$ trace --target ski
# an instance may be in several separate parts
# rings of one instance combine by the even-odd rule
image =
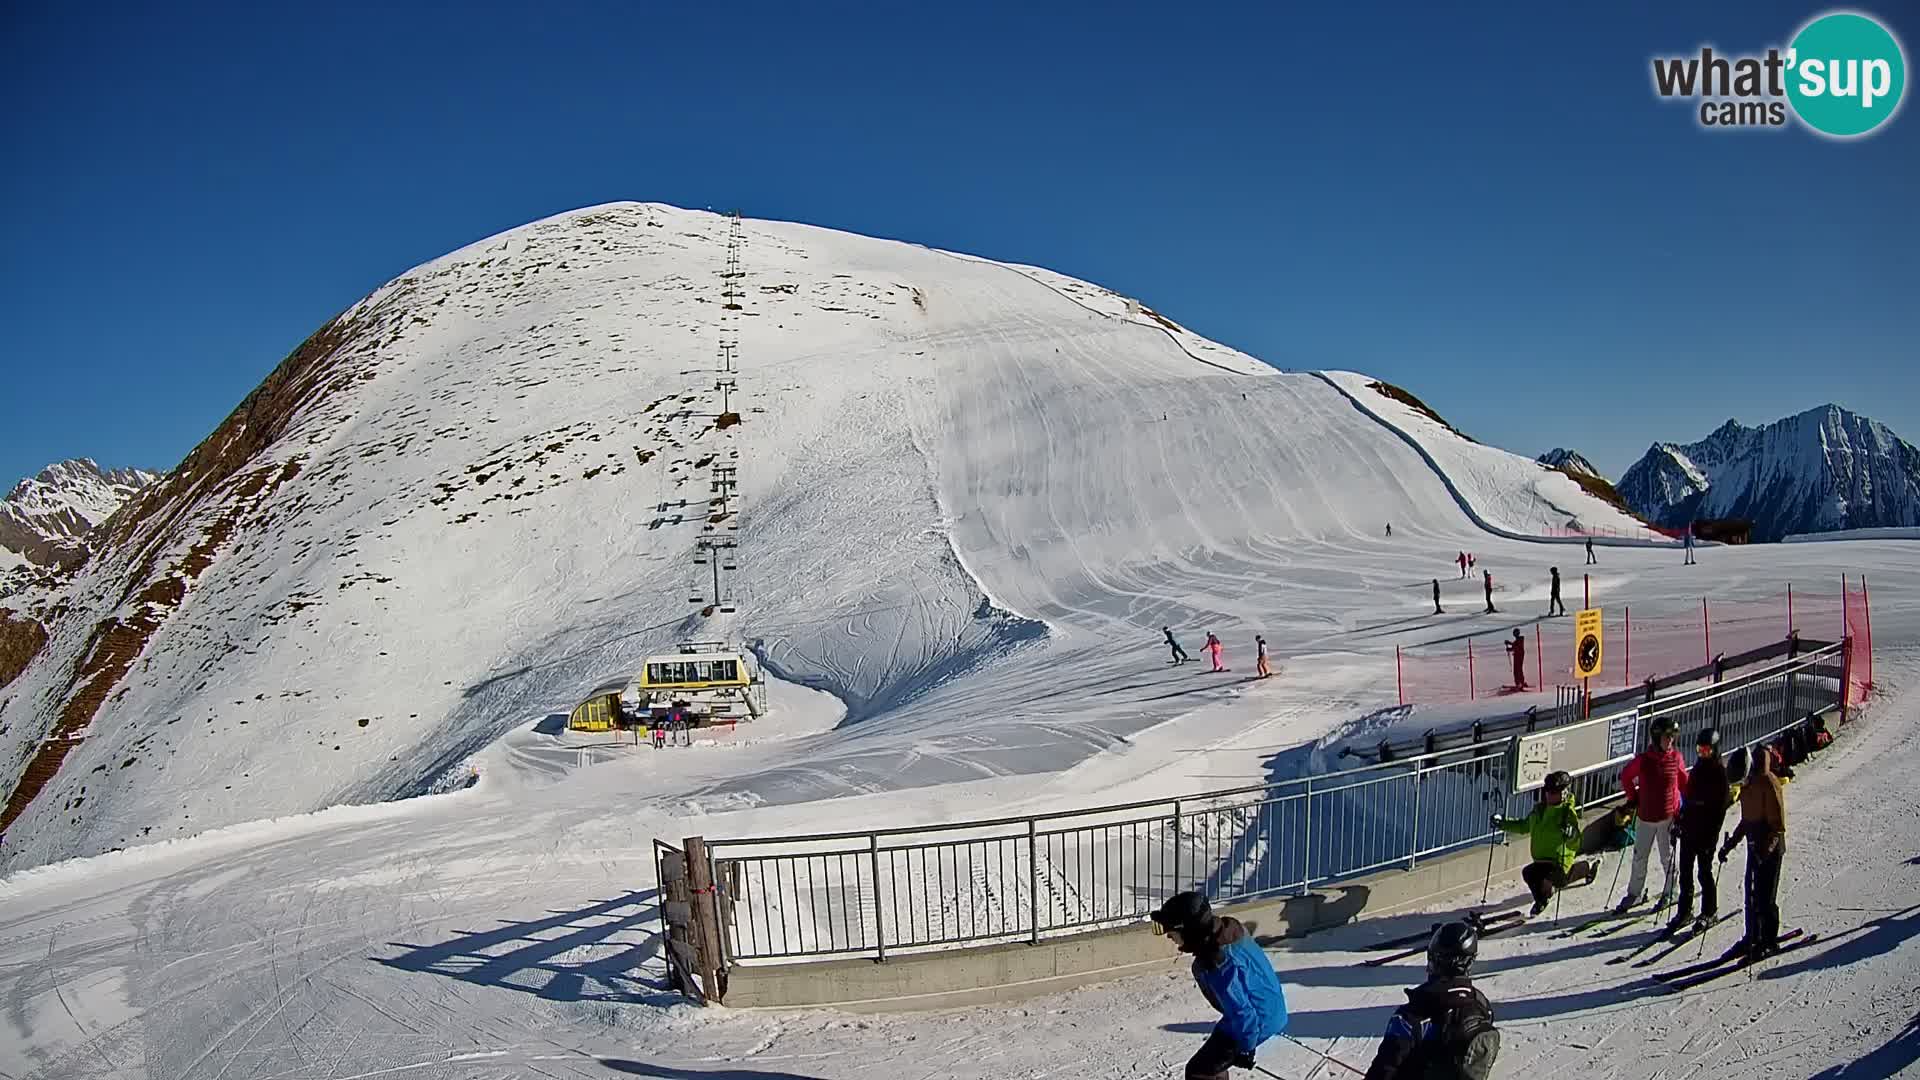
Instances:
[[[1709,933],[1721,923],[1739,914],[1739,908],[1726,914],[1718,916],[1704,928],[1692,929],[1669,938],[1670,943],[1669,947],[1643,960],[1636,961],[1633,966],[1637,968],[1653,966],[1696,938]]]
[[[1633,960],[1649,950],[1675,936],[1678,930],[1670,924],[1657,931],[1646,940],[1629,952],[1606,960],[1608,965],[1616,965],[1626,963]]]
[[[1504,917],[1494,917],[1475,919],[1470,915],[1468,920],[1476,922],[1479,937],[1490,936],[1526,923],[1525,917],[1516,911]],[[1425,951],[1425,944],[1420,944],[1413,947],[1371,958],[1362,961],[1363,966],[1376,967],[1418,955]],[[1432,935],[1431,929],[1424,934],[1403,940],[1402,944],[1414,941],[1424,941]]]
[[[1657,982],[1672,985],[1678,983],[1693,985],[1684,981],[1703,974],[1714,973],[1727,965],[1740,962],[1744,954],[1733,949],[1716,958],[1669,971],[1654,973],[1651,977]],[[1803,930],[1795,929],[1783,933],[1779,940],[1783,943],[1795,940],[1802,936]]]
[[[1671,979],[1665,981],[1665,988],[1671,991],[1678,992],[1708,983],[1735,972],[1745,971],[1770,961],[1775,957],[1820,941],[1820,934],[1801,936],[1797,930],[1790,935],[1782,934],[1782,941],[1788,940],[1789,936],[1795,938],[1791,944],[1782,946],[1775,952],[1757,960],[1739,957],[1731,966],[1717,966],[1686,979]]]
[[[1431,937],[1433,929],[1442,924],[1436,921],[1425,931],[1379,942],[1366,946],[1369,951],[1401,948],[1416,943],[1423,943]],[[1463,920],[1482,928],[1492,923],[1523,917],[1521,912],[1517,910],[1489,912],[1470,911],[1461,916]]]

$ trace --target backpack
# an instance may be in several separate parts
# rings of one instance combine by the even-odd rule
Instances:
[[[1460,1003],[1427,1025],[1407,1072],[1420,1080],[1490,1080],[1499,1050],[1500,1040],[1491,1009],[1483,995],[1476,990],[1456,999]]]

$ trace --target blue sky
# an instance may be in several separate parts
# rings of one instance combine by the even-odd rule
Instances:
[[[386,279],[471,240],[571,207],[624,198],[729,208],[1048,266],[1139,297],[1199,331],[1286,367],[1353,367],[1405,385],[1480,439],[1530,454],[1570,444],[1616,475],[1654,440],[1699,438],[1730,416],[1755,423],[1835,400],[1920,440],[1919,117],[1910,103],[1880,135],[1844,144],[1796,130],[1712,135],[1650,91],[1649,57],[1780,45],[1821,6],[1756,4],[1474,8],[1245,5],[562,4],[86,5],[22,0],[0,8],[0,122],[8,164],[0,170],[1,484],[65,456],[170,468],[312,329]],[[1889,4],[1877,13],[1915,50],[1920,17]]]

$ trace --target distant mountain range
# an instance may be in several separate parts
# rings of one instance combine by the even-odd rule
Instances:
[[[102,470],[93,460],[82,458],[50,464],[36,476],[22,480],[0,504],[0,570],[28,564],[45,569],[68,567],[84,557],[83,538],[128,500],[161,479],[160,474],[134,468]]]
[[[1759,427],[1746,427],[1731,419],[1704,439],[1689,444],[1657,443],[1625,473],[1616,487],[1630,506],[1656,524],[1677,528],[1697,519],[1738,519],[1751,521],[1754,541],[1775,541],[1791,534],[1874,527],[1920,525],[1920,451],[1879,422],[1830,404]]]
[[[1555,448],[1535,459],[1548,467],[1570,471],[1598,477],[1603,475],[1591,462],[1578,452],[1563,448]]]

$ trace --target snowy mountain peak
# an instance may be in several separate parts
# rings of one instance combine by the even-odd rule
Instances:
[[[1618,489],[1631,506],[1657,523],[1674,528],[1700,517],[1752,520],[1754,540],[1774,540],[1793,533],[1920,524],[1920,452],[1879,423],[1830,402],[1761,427],[1747,427],[1732,418],[1697,443],[1656,443],[1623,477]]]
[[[1602,475],[1592,463],[1577,451],[1561,448],[1556,448],[1539,456],[1536,460],[1550,468],[1562,469],[1596,477]]]
[[[69,562],[79,555],[82,540],[130,499],[159,481],[161,475],[137,468],[103,470],[90,458],[77,458],[50,464],[34,477],[21,480],[0,504],[0,549],[15,556],[18,561],[47,568]]]

